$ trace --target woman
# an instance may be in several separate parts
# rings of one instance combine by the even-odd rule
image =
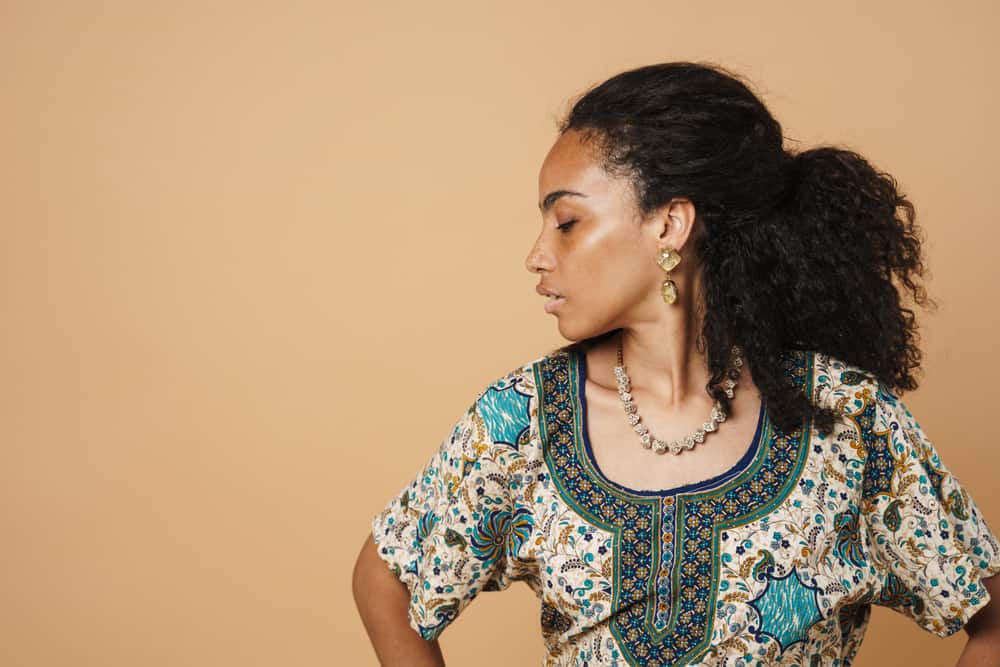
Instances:
[[[525,262],[565,338],[574,342],[511,370],[483,387],[419,475],[377,514],[355,570],[355,599],[383,664],[442,664],[436,639],[476,595],[524,580],[540,597],[546,665],[850,665],[866,629],[872,604],[889,606],[942,638],[965,626],[971,638],[959,664],[996,656],[998,606],[991,602],[1000,570],[1000,546],[973,500],[938,457],[937,451],[898,394],[913,387],[920,358],[913,312],[902,305],[894,279],[922,305],[932,303],[916,280],[924,271],[913,207],[891,179],[854,152],[829,146],[786,153],[780,125],[740,78],[715,65],[674,62],[625,71],[587,92],[574,104],[542,166],[539,179],[542,229]]]

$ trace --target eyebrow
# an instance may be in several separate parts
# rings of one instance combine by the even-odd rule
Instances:
[[[582,197],[587,197],[584,193],[564,189],[560,189],[551,192],[544,197],[543,202],[539,204],[539,208],[542,212],[546,212],[551,208],[555,201],[564,196],[570,195]]]

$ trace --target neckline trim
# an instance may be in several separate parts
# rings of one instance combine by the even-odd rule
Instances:
[[[585,389],[587,363],[585,350],[577,350],[575,355],[576,377],[576,400],[580,413],[580,423],[579,434],[582,440],[582,448],[577,444],[578,448],[583,450],[583,459],[601,482],[621,492],[640,497],[659,497],[672,496],[683,493],[709,490],[740,476],[744,472],[749,469],[762,451],[763,434],[769,425],[769,421],[763,400],[760,405],[755,433],[742,457],[728,469],[710,478],[665,489],[634,489],[609,479],[601,469],[594,455],[590,440]]]

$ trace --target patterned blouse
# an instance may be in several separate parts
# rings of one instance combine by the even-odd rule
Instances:
[[[480,592],[504,590],[514,581],[525,581],[539,598],[545,665],[695,665],[732,666],[771,665],[850,666],[867,628],[872,604],[890,607],[941,638],[954,633],[991,598],[981,580],[1000,571],[1000,545],[970,495],[950,472],[904,402],[870,373],[821,352],[794,351],[786,373],[800,390],[843,415],[827,437],[808,426],[782,433],[762,405],[753,441],[744,456],[727,471],[704,481],[661,491],[633,490],[606,478],[595,461],[586,430],[586,354],[570,346],[546,354],[496,379],[481,391],[416,477],[371,520],[377,551],[410,592],[409,624],[427,640],[436,638]]]

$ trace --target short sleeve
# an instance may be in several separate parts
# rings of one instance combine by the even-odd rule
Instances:
[[[946,637],[961,629],[974,614],[989,602],[991,596],[981,580],[1000,572],[1000,545],[972,497],[942,461],[936,448],[906,405],[885,385],[878,382],[875,391],[872,430],[867,439],[864,475],[863,521],[867,526],[874,561],[883,581],[875,604],[889,607],[907,616],[935,635]]]
[[[411,627],[427,640],[435,639],[480,592],[506,589],[512,580],[512,564],[517,552],[530,535],[532,521],[528,510],[514,500],[502,456],[490,437],[477,403],[473,403],[461,416],[416,477],[371,520],[372,533],[379,555],[409,590],[411,595],[408,618]]]

